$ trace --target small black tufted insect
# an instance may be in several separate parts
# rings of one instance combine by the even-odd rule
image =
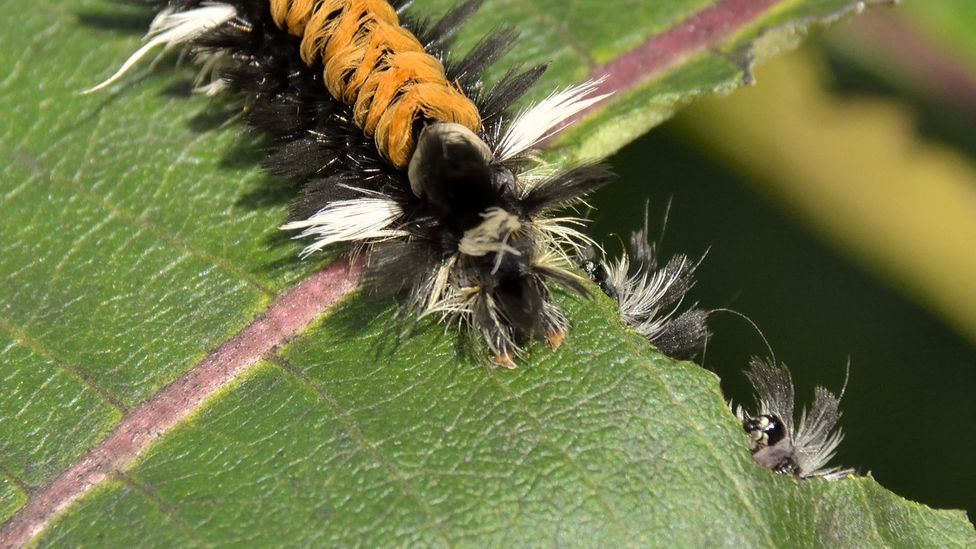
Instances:
[[[595,258],[595,250],[591,247],[586,249],[585,256],[589,259],[584,259],[581,266],[583,270],[591,281],[597,284],[600,289],[613,300],[620,300],[616,290],[609,282],[610,274],[606,265]]]
[[[626,322],[662,352],[675,359],[692,359],[701,353],[710,335],[707,325],[708,312],[693,305],[687,310],[680,312],[686,294],[694,286],[694,274],[697,264],[684,254],[674,256],[663,266],[659,266],[656,248],[648,239],[648,231],[646,227],[632,234],[630,240],[630,254],[625,250],[617,261],[608,261],[604,258],[598,258],[596,250],[591,247],[586,249],[580,264],[585,273],[607,295],[617,301],[621,315]]]
[[[754,358],[746,375],[754,387],[758,409],[757,414],[749,414],[740,406],[736,408],[736,414],[749,438],[751,451],[754,461],[761,466],[798,479],[817,477],[833,480],[844,478],[855,473],[852,469],[825,466],[835,455],[837,447],[843,439],[843,433],[835,427],[841,416],[839,405],[844,390],[838,397],[823,387],[816,387],[814,403],[809,412],[804,409],[798,423],[794,424],[794,387],[789,369],[784,365],[777,366],[775,362]]]
[[[763,414],[758,416],[745,418],[742,422],[744,431],[749,435],[753,457],[762,466],[782,474],[793,475],[800,469],[795,458],[795,450],[790,439],[786,437],[786,429],[782,421],[778,416],[771,414]]]

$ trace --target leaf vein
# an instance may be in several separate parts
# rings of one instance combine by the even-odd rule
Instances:
[[[29,496],[32,492],[32,488],[26,480],[14,473],[12,468],[2,461],[0,461],[0,476],[5,478],[13,484],[17,490],[21,491],[24,495]]]
[[[399,471],[366,436],[363,432],[341,407],[338,402],[325,388],[322,384],[312,379],[285,359],[276,355],[268,355],[267,360],[308,387],[325,403],[332,409],[339,421],[354,440],[376,460],[378,464],[384,468],[397,485],[403,494],[417,502],[435,530],[448,547],[454,547],[453,543],[427,501],[410,485],[410,480]]]
[[[34,158],[22,152],[18,155],[7,153],[17,162],[24,163],[29,157],[40,172],[34,176],[41,176],[49,182],[66,188],[90,201],[102,209],[128,223],[145,229],[169,243],[175,247],[207,262],[241,279],[256,289],[268,296],[275,296],[276,292],[252,275],[225,258],[197,247],[176,234],[155,223],[144,215],[138,215],[116,204],[102,196],[85,187],[75,180],[67,180],[57,177],[40,167]],[[90,153],[86,152],[85,157]]]
[[[62,359],[54,352],[39,341],[31,336],[27,331],[5,319],[0,318],[0,329],[8,333],[15,341],[49,360],[57,367],[78,380],[84,385],[96,393],[103,402],[123,414],[128,413],[128,407],[121,401],[79,369]]]
[[[548,433],[544,424],[519,395],[512,391],[510,387],[498,378],[491,366],[486,367],[488,375],[499,388],[510,396],[512,400],[535,425],[546,444],[556,450],[577,473],[583,482],[622,534],[628,532],[628,530],[609,502],[603,495],[598,486],[579,463],[564,448],[560,447]]]
[[[110,476],[121,482],[128,487],[145,498],[162,512],[166,518],[172,522],[193,541],[195,546],[202,547],[207,546],[198,531],[179,514],[177,507],[167,502],[150,486],[121,471],[115,471]]]

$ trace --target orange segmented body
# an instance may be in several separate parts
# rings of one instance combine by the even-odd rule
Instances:
[[[395,9],[385,0],[270,0],[272,18],[278,26],[301,38],[300,53],[303,61],[311,67],[320,61],[324,67],[324,79],[331,96],[353,107],[354,122],[367,135],[373,137],[379,152],[397,168],[407,167],[416,145],[414,131],[420,119],[458,123],[477,133],[481,128],[481,117],[475,104],[448,80],[441,62],[427,52],[415,36],[401,26]]]

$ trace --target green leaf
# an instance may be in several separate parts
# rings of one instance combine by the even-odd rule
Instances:
[[[893,544],[940,546],[975,539],[962,513],[935,513],[891,495],[869,478],[798,483],[753,465],[740,428],[729,413],[714,375],[693,364],[669,362],[620,326],[610,301],[565,303],[575,322],[572,338],[556,354],[533,348],[532,364],[513,372],[489,369],[458,351],[452,336],[431,325],[400,341],[391,335],[390,310],[355,299],[290,348],[259,367],[155,447],[131,471],[100,488],[43,537],[44,546],[106,541],[121,545],[147,541],[143,530],[166,532],[157,545],[214,543],[271,545],[282,539],[297,545],[562,545],[575,543],[686,546],[786,546],[818,540],[840,546]],[[112,522],[143,525],[141,529],[104,530]]]
[[[409,543],[472,544],[485,542],[768,545],[811,544],[814,539],[931,546],[973,543],[973,529],[959,512],[935,512],[899,499],[868,478],[799,484],[754,466],[713,376],[694,364],[667,361],[621,324],[609,300],[563,300],[575,326],[570,339],[556,354],[536,346],[515,373],[483,367],[482,349],[440,325],[422,324],[404,338],[389,303],[368,303],[355,297],[291,345],[283,346],[218,391],[170,430],[141,425],[145,439],[120,462],[105,462],[91,487],[62,474],[148,406],[180,408],[181,400],[153,400],[166,385],[179,396],[184,373],[198,371],[203,359],[267,312],[285,293],[325,263],[294,259],[301,245],[280,237],[288,194],[257,169],[261,140],[241,133],[226,104],[182,94],[193,68],[155,70],[113,94],[79,97],[78,92],[108,75],[134,48],[147,17],[102,1],[16,3],[7,0],[8,28],[0,38],[0,154],[4,158],[0,194],[0,354],[0,515],[2,543],[51,486],[75,486],[79,500],[63,497],[67,510],[42,521],[37,544],[103,545]],[[763,57],[793,41],[809,24],[834,18],[860,3],[848,1],[672,1],[614,6],[585,1],[498,2],[488,4],[461,39],[461,49],[499,23],[515,23],[526,38],[505,65],[552,60],[552,68],[535,96],[598,73],[657,37],[674,35],[667,67],[628,75],[613,102],[564,135],[557,145],[566,156],[604,156],[655,124],[694,96],[739,85],[752,55]],[[692,32],[703,15],[728,23],[704,37]],[[451,3],[431,0],[416,7],[434,14]]]

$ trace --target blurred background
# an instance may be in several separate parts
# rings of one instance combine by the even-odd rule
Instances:
[[[707,308],[729,307],[755,320],[781,361],[792,367],[800,403],[810,404],[815,384],[839,392],[850,360],[850,380],[842,406],[845,438],[835,462],[869,473],[898,495],[938,508],[961,508],[976,517],[976,172],[976,8],[972,0],[908,1],[894,8],[874,10],[819,35],[796,52],[778,57],[756,69],[757,85],[726,97],[700,101],[611,159],[622,180],[597,194],[594,231],[614,254],[620,250],[617,237],[643,225],[643,201],[649,198],[652,234],[658,234],[669,199],[672,207],[661,247],[665,256],[679,252],[704,257],[693,297]],[[741,372],[750,356],[768,354],[762,340],[748,323],[730,314],[716,314],[711,325],[716,334],[706,351],[705,366],[720,375],[727,397],[751,404],[751,389]]]

